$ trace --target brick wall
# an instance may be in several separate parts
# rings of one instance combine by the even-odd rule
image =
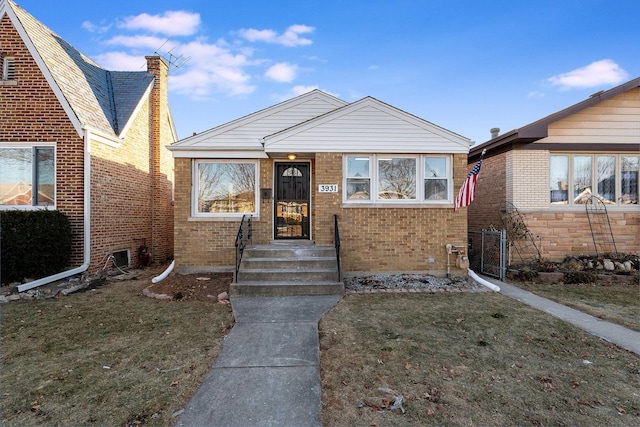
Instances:
[[[520,209],[543,208],[548,206],[549,192],[549,151],[543,150],[515,150],[507,153],[506,177],[507,196],[507,200]]]
[[[138,265],[137,250],[144,242],[152,251],[153,261],[163,261],[172,257],[173,247],[171,192],[172,167],[173,163],[170,153],[162,147],[174,141],[168,108],[166,89],[167,66],[160,58],[154,58],[151,69],[158,77],[151,99],[142,106],[124,139],[117,148],[95,141],[90,143],[91,159],[91,256],[89,273],[93,274],[105,264],[107,255],[117,250],[130,250],[132,266]],[[73,250],[70,268],[78,266],[83,262],[84,206],[84,143],[9,19],[6,15],[0,23],[0,46],[2,53],[15,58],[16,85],[0,85],[0,142],[33,144],[39,142],[56,143],[56,207],[70,218],[73,235]],[[160,133],[149,133],[151,126]]]
[[[151,262],[164,262],[173,255],[173,242],[171,194],[172,187],[171,176],[172,165],[167,160],[164,146],[173,142],[172,135],[160,120],[168,111],[166,91],[167,64],[158,57],[148,58],[149,71],[157,76],[150,97],[145,101],[118,147],[91,141],[91,183],[91,238],[92,242],[91,265],[93,269],[104,266],[107,256],[115,251],[128,250],[132,266],[138,266],[141,261],[138,256],[140,248],[145,246],[151,257]]]
[[[595,249],[588,218],[585,209],[579,209],[570,211],[545,211],[523,212],[523,217],[532,235],[540,237],[541,253],[544,258],[554,261],[561,261],[569,255],[595,255]],[[640,233],[640,212],[636,211],[616,212],[609,209],[608,215],[618,253],[629,253],[640,254],[640,245],[637,240]]]
[[[500,217],[499,209],[504,205],[507,198],[508,191],[511,192],[506,179],[507,169],[507,153],[502,153],[494,156],[485,158],[483,161],[480,173],[477,178],[475,199],[472,204],[462,210],[467,210],[468,216],[468,224],[469,230],[478,230],[489,229],[493,226],[498,229],[502,229],[502,221]],[[469,170],[475,166],[475,163],[468,166]]]
[[[56,143],[56,173],[56,201],[58,209],[69,217],[73,235],[73,248],[71,262],[73,266],[81,265],[83,258],[83,195],[84,189],[83,180],[84,144],[23,42],[9,18],[5,14],[0,23],[0,49],[4,55],[14,57],[16,85],[0,85],[0,141],[12,143]]]
[[[317,153],[312,163],[312,239],[319,245],[334,245],[334,215],[338,214],[341,237],[343,272],[391,272],[428,271],[437,274],[446,274],[447,256],[445,246],[448,242],[465,247],[467,239],[467,217],[464,209],[454,214],[452,206],[442,207],[395,208],[383,207],[346,207],[342,205],[342,153]],[[191,159],[176,158],[175,214],[175,251],[176,269],[181,272],[232,269],[235,257],[233,242],[239,226],[239,220],[229,221],[200,220],[191,218]],[[261,211],[260,218],[253,222],[253,243],[268,243],[272,237],[272,200],[260,200]],[[455,190],[459,188],[466,176],[466,155],[454,155]],[[261,160],[260,180],[262,188],[271,188],[273,184],[273,160]],[[339,184],[339,193],[317,193],[317,184]],[[452,273],[458,275],[467,273],[452,267]]]

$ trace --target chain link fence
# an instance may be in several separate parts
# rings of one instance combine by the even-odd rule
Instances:
[[[504,280],[506,271],[506,234],[505,230],[492,231],[488,230],[477,231],[473,230],[468,230],[468,251],[470,266],[471,270],[490,276],[498,278],[500,280]]]

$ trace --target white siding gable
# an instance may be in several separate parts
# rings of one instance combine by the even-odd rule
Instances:
[[[182,140],[169,147],[174,153],[174,157],[193,157],[196,150],[199,156],[206,152],[217,152],[219,157],[220,152],[265,151],[261,141],[265,136],[282,130],[306,121],[346,105],[346,102],[318,90],[314,90],[308,93],[209,130]]]
[[[417,153],[468,153],[470,140],[370,97],[361,100],[293,127],[271,135],[264,138],[266,153],[304,152]]]

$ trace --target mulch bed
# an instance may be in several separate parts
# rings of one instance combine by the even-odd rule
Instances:
[[[229,292],[229,287],[233,279],[233,273],[208,273],[186,274],[184,275],[173,272],[164,279],[146,288],[149,291],[157,295],[166,295],[175,300],[218,302],[218,295],[224,292]]]

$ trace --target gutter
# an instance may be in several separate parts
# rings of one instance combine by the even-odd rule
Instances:
[[[83,229],[84,241],[84,250],[83,263],[78,267],[58,273],[53,275],[20,285],[17,288],[19,293],[34,288],[84,272],[88,269],[90,262],[90,199],[91,171],[90,164],[91,160],[90,149],[90,139],[91,131],[85,127],[83,128],[84,138],[84,202],[84,225]]]

